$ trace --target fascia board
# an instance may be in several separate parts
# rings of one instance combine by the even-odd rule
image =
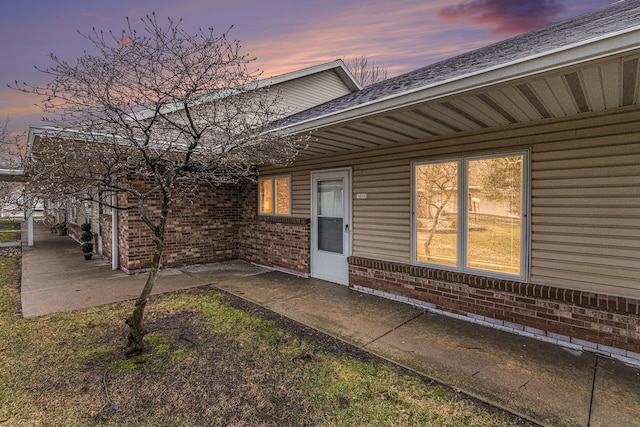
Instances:
[[[427,101],[431,101],[481,88],[567,67],[615,55],[623,54],[640,48],[640,26],[574,44],[482,70],[414,89],[409,91],[365,103],[339,111],[272,130],[297,133],[315,130],[326,126],[339,124],[358,118],[362,118]]]
[[[298,70],[269,78],[261,79],[258,83],[258,88],[282,83],[326,71],[334,69],[338,74],[348,88],[352,91],[359,90],[362,88],[353,76],[341,59],[338,59],[330,62]]]

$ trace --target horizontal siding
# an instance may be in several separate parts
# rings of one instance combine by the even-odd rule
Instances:
[[[406,262],[410,257],[411,203],[411,195],[407,190],[411,185],[410,161],[404,158],[396,159],[389,158],[376,162],[371,159],[355,166],[353,172],[353,194],[367,194],[367,199],[354,199],[353,210],[353,222],[354,226],[353,243],[353,254],[357,256],[365,256],[379,258],[380,254],[385,254],[385,260],[397,262]]]
[[[330,70],[323,72],[310,75],[285,82],[277,86],[279,92],[280,102],[280,106],[287,111],[287,115],[296,113],[337,98],[350,93],[350,91],[334,70]]]
[[[310,173],[315,170],[349,167],[353,169],[353,255],[395,262],[411,263],[411,162],[424,159],[443,158],[457,154],[526,148],[531,148],[531,207],[530,282],[540,284],[640,298],[640,153],[638,108],[626,108],[613,113],[584,114],[570,120],[552,120],[534,125],[520,125],[380,148],[348,152],[338,156],[302,160],[288,167],[293,177],[293,216],[310,217]],[[367,199],[355,199],[357,193],[367,193]]]
[[[532,224],[531,281],[544,284],[557,284],[569,287],[636,297],[640,296],[640,144],[637,132],[629,132],[621,125],[619,134],[582,137],[569,142],[540,144],[534,147],[532,158],[532,187],[531,202]]]

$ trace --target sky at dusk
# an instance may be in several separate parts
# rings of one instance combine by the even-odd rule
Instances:
[[[36,105],[38,98],[7,88],[16,81],[42,85],[49,80],[47,76],[35,70],[34,66],[45,68],[50,65],[49,52],[72,62],[91,46],[77,31],[87,35],[94,28],[120,32],[126,25],[126,16],[137,26],[140,18],[154,11],[159,20],[169,17],[183,20],[182,27],[193,34],[198,28],[214,27],[218,34],[233,26],[230,36],[241,41],[244,52],[258,58],[253,67],[263,71],[265,78],[334,60],[363,56],[388,69],[390,77],[526,32],[594,10],[615,2],[611,0],[305,0],[270,1],[244,0],[76,0],[22,0],[3,3],[0,21],[0,120],[9,120],[9,129],[25,132],[29,125],[41,125],[41,115]]]

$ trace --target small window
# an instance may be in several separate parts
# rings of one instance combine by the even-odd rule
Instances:
[[[279,177],[260,178],[258,183],[259,193],[259,214],[264,215],[270,215],[287,216],[291,215],[291,180],[290,176],[281,176]]]

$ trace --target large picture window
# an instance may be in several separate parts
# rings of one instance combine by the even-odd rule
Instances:
[[[278,215],[287,216],[291,215],[291,180],[290,176],[281,176],[277,177],[260,178],[258,183],[259,195],[259,213],[262,215]]]
[[[413,167],[413,198],[414,202],[413,227],[413,250],[415,262],[460,271],[476,272],[481,270],[495,276],[510,276],[525,280],[526,260],[526,175],[526,152],[498,156],[464,157],[431,162],[416,162]]]

